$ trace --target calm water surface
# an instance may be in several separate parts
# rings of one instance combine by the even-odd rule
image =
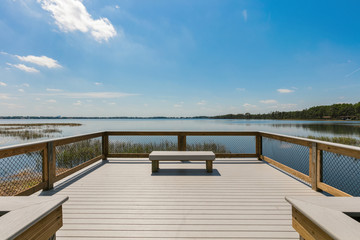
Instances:
[[[274,120],[220,120],[198,119],[186,119],[182,120],[178,119],[131,119],[127,120],[109,119],[89,119],[83,120],[65,119],[22,120],[0,120],[0,123],[77,123],[81,123],[83,126],[75,127],[60,127],[62,133],[54,135],[52,138],[63,137],[108,130],[125,131],[216,131],[264,131],[294,136],[301,136],[305,137],[310,135],[317,136],[341,136],[352,137],[360,139],[360,121],[296,121]],[[44,139],[28,140],[22,140],[18,138],[10,137],[0,137],[0,146],[4,146],[28,142],[43,140]]]

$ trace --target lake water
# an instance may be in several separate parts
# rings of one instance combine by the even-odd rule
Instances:
[[[81,123],[83,126],[75,127],[59,127],[63,133],[55,134],[50,138],[55,138],[89,133],[108,130],[125,131],[263,131],[288,135],[293,136],[300,136],[305,137],[310,135],[317,136],[343,136],[356,138],[360,139],[360,121],[302,121],[280,120],[243,120],[203,119],[125,119],[87,119],[83,120],[71,119],[43,119],[39,120],[29,119],[17,119],[13,120],[0,120],[0,124],[7,123]],[[27,142],[37,141],[45,139],[26,140],[22,140],[18,138],[0,136],[0,146],[5,146]]]

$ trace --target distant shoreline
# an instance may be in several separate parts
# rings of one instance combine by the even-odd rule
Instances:
[[[59,117],[43,116],[39,117],[33,116],[0,116],[0,120],[69,120],[67,119],[79,120],[94,119],[92,120],[101,119],[116,119],[123,120],[130,119],[128,120],[135,119],[155,119],[153,120],[159,119],[159,120],[163,119],[167,119],[171,120],[172,119],[176,120],[187,119],[198,119],[221,120],[268,120],[289,121],[326,121],[330,122],[345,121],[350,121],[348,122],[356,121],[360,121],[360,120],[354,119],[348,119],[344,120],[340,119],[272,119],[268,118],[264,119],[254,118],[222,118],[206,116],[192,117]]]

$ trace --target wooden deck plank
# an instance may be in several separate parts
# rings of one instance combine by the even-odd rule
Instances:
[[[118,209],[94,209],[89,208],[85,209],[63,209],[64,214],[133,214],[166,215],[180,215],[184,214],[189,215],[209,215],[209,212],[211,212],[211,215],[240,215],[238,214],[244,215],[248,214],[257,215],[289,215],[288,209],[277,209],[267,210],[263,209],[257,210],[259,209],[252,209],[250,210],[246,209],[240,210],[228,209],[226,210],[222,209],[218,210],[214,210],[208,211],[211,209],[199,210],[195,209],[189,210],[180,210],[158,209],[155,210],[151,209]]]
[[[203,165],[198,162],[185,163],[169,162],[164,162],[158,174],[151,174],[151,165],[147,159],[119,160],[114,159],[105,164],[101,164],[90,173],[73,181],[69,178],[58,184],[54,190],[46,193],[59,195],[69,196],[69,201],[64,204],[64,225],[57,235],[59,240],[74,239],[198,239],[298,239],[298,235],[291,225],[291,206],[285,201],[284,196],[297,196],[301,195],[312,196],[320,195],[308,186],[287,175],[263,162],[253,159],[240,160],[234,159],[214,160],[214,174],[207,174]],[[70,180],[70,184],[65,183]]]
[[[279,238],[277,239],[288,238],[294,238],[298,237],[298,234],[293,232],[275,232],[267,231],[269,232],[251,231],[238,231],[234,232],[230,231],[223,232],[207,230],[207,231],[142,231],[101,231],[87,230],[83,231],[79,230],[73,231],[67,231],[65,230],[56,235],[59,237],[65,236],[78,237],[76,236],[88,237],[110,237],[114,238],[135,237],[143,237],[143,238],[151,236],[151,238],[165,238],[170,239],[183,237],[184,238],[204,239],[215,238],[251,238],[255,237],[259,238],[266,237]]]
[[[209,225],[199,225],[201,224],[193,225],[171,225],[167,224],[159,225],[146,225],[142,224],[134,225],[104,224],[100,225],[96,224],[67,224],[61,228],[64,230],[83,230],[92,229],[98,231],[114,231],[112,230],[121,231],[137,231],[141,229],[145,231],[209,231]],[[285,225],[236,225],[216,225],[212,226],[212,231],[248,231],[271,232],[292,232],[293,230],[291,226]]]

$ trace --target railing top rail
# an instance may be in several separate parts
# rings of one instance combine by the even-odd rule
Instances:
[[[27,148],[35,147],[36,149],[36,146],[45,145],[50,142],[59,142],[74,139],[81,137],[81,138],[84,137],[95,135],[101,135],[105,132],[94,132],[96,133],[91,133],[75,135],[75,136],[64,137],[49,139],[27,143],[23,143],[14,145],[4,146],[0,147],[0,152],[5,151],[9,151],[13,149],[22,148],[26,147]]]
[[[280,137],[285,139],[287,138],[289,139],[301,141],[301,142],[316,143],[319,145],[320,149],[325,150],[325,146],[327,146],[331,148],[341,148],[345,150],[355,151],[359,153],[360,154],[360,148],[360,147],[343,144],[324,141],[314,139],[310,139],[302,137],[297,137],[286,135],[279,134],[260,131],[259,130],[259,134],[262,135],[267,136],[265,135],[272,136],[270,135]],[[360,157],[360,155],[359,155],[358,157]]]
[[[0,158],[4,158],[22,154],[24,154],[32,152],[40,151],[46,148],[46,142],[37,142],[39,143],[34,143],[15,145],[3,147],[0,148]]]
[[[42,141],[37,141],[28,143],[14,144],[16,145],[1,146],[0,148],[0,152],[5,151],[11,151],[9,150],[25,147],[35,147],[40,145],[44,145],[44,147],[46,143],[50,141],[48,140],[44,140]]]
[[[102,136],[103,134],[119,136],[123,135],[134,136],[147,136],[151,135],[158,136],[176,136],[180,135],[195,136],[257,136],[272,137],[276,139],[290,142],[306,146],[311,147],[313,143],[317,143],[319,149],[329,151],[360,158],[360,147],[328,142],[319,140],[305,138],[261,131],[103,131],[99,132],[77,135],[69,137],[64,137],[34,142],[30,143],[26,143],[8,146],[0,147],[0,157],[5,157],[2,153],[6,152],[9,153],[15,151],[13,155],[20,154],[15,150],[20,148],[33,149],[42,149],[47,142],[52,142],[56,145],[66,144],[78,141]]]
[[[133,136],[140,135],[147,136],[151,135],[164,136],[188,135],[186,136],[254,136],[258,135],[258,131],[106,131],[105,133],[109,135],[129,135]]]
[[[71,143],[88,139],[102,136],[105,132],[94,132],[96,133],[91,133],[79,135],[77,135],[69,137],[60,138],[49,140],[49,142],[51,141],[53,142],[55,146],[67,144]]]

